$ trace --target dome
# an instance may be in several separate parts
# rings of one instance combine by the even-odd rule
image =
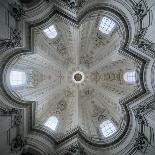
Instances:
[[[10,80],[9,88],[14,91],[14,94],[24,101],[36,101],[35,114],[35,126],[38,128],[43,128],[49,132],[53,133],[58,139],[60,139],[76,129],[80,129],[86,136],[97,140],[97,142],[109,143],[113,139],[117,139],[122,133],[128,123],[126,119],[128,113],[124,110],[123,103],[119,102],[140,88],[139,81],[138,79],[132,83],[125,78],[131,79],[126,74],[131,73],[131,70],[136,70],[137,75],[140,73],[139,64],[135,61],[133,59],[127,58],[122,54],[120,52],[126,36],[121,27],[121,19],[119,23],[112,14],[101,12],[103,13],[93,15],[93,17],[87,16],[84,22],[83,20],[79,27],[68,23],[59,17],[56,16],[54,19],[43,24],[33,27],[33,36],[32,40],[34,44],[33,48],[34,52],[33,54],[19,56],[13,63],[9,69],[11,73],[15,70],[21,70],[17,73],[22,73],[26,75],[26,79],[21,75],[21,81],[25,81],[24,85],[20,85],[20,81],[15,87]],[[105,134],[101,131],[105,130],[101,127],[104,123],[109,122],[110,128],[113,127],[112,134]],[[12,77],[17,79],[16,75],[9,74]]]
[[[152,146],[154,146],[154,97],[155,83],[154,77],[155,59],[154,34],[154,19],[152,18],[153,10],[147,9],[155,5],[150,2],[126,0],[128,1],[116,0],[107,1],[99,0],[58,0],[54,1],[50,0],[19,0],[18,3],[8,4],[5,2],[0,3],[0,17],[5,16],[0,21],[0,25],[5,31],[0,33],[3,37],[0,41],[0,64],[1,70],[0,101],[0,118],[3,117],[2,122],[2,130],[0,138],[5,140],[10,149],[11,154],[21,154],[60,155],[120,155],[131,154],[139,155],[149,150],[154,154]],[[4,132],[8,135],[3,137]]]

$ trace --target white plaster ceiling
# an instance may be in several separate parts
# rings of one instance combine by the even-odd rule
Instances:
[[[129,70],[136,70],[138,65],[133,60],[127,59],[117,53],[123,38],[119,27],[116,22],[116,27],[110,35],[106,35],[98,30],[98,25],[101,18],[100,16],[96,16],[85,21],[78,27],[64,21],[58,17],[52,21],[56,28],[58,34],[56,38],[52,39],[48,39],[43,33],[43,28],[36,28],[34,32],[34,50],[35,54],[21,57],[14,67],[15,68],[20,66],[24,70],[31,71],[31,76],[30,80],[31,86],[26,86],[23,88],[15,89],[15,91],[19,96],[25,100],[37,101],[36,106],[36,126],[43,125],[50,116],[56,116],[59,122],[56,130],[54,134],[59,137],[63,136],[71,130],[79,126],[87,134],[92,137],[96,137],[101,138],[99,132],[99,125],[103,120],[110,119],[114,121],[118,128],[124,116],[124,112],[119,103],[119,100],[132,93],[136,89],[138,88],[137,84],[129,84],[124,81],[123,76],[124,73]],[[72,79],[72,74],[77,71],[81,71],[84,75],[84,80],[79,83],[75,83]]]

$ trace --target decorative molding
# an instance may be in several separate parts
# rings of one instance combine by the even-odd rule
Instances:
[[[135,145],[134,145],[137,150],[143,152],[141,153],[145,153],[148,146],[148,142],[147,139],[143,133],[138,133],[138,137],[136,139]]]
[[[74,9],[77,8],[78,4],[77,3],[78,0],[65,0],[63,1],[67,1],[67,3],[70,9]]]
[[[134,145],[135,149],[139,151],[144,154],[148,151],[146,150],[152,148],[154,153],[155,149],[152,145],[151,142],[152,141],[148,139],[145,133],[146,133],[145,128],[147,127],[151,128],[149,126],[149,124],[146,118],[145,119],[145,114],[149,113],[151,111],[155,110],[154,100],[155,101],[154,95],[153,95],[148,98],[144,100],[140,103],[134,108],[133,109],[134,114],[138,124],[137,123],[138,127],[139,125],[138,134],[135,139],[135,143]],[[151,133],[151,130],[150,131]]]
[[[138,124],[143,124],[147,126],[147,124],[148,126],[147,121],[144,116],[144,113],[149,107],[150,109],[149,105],[142,105],[144,106],[140,105],[139,104],[138,108],[137,108],[133,110],[135,115],[135,117],[138,121]]]
[[[135,36],[134,41],[135,46],[134,44],[134,46],[139,49],[146,53],[146,51],[150,51],[151,53],[155,50],[152,49],[152,47],[154,44],[148,40],[144,39],[146,32],[147,34],[148,27],[144,28],[140,28],[140,29]],[[154,56],[155,58],[155,53]]]
[[[64,1],[66,4],[67,2],[68,7],[72,10],[76,10],[76,12],[80,10],[79,9],[83,6],[85,5],[83,4],[87,1],[85,0],[61,0]]]
[[[68,149],[67,147],[66,153],[62,154],[65,155],[87,155],[87,154],[84,148],[78,143],[79,144],[71,145]]]
[[[135,5],[134,4],[133,10],[135,11],[135,15],[137,16],[138,21],[142,21],[145,16],[147,15],[147,6],[145,2],[146,1],[141,0],[140,2]]]
[[[149,125],[145,117],[145,114],[151,111],[155,110],[155,106],[154,104],[155,98],[154,100],[154,95],[151,96],[143,101],[134,108],[133,109],[134,114],[136,119],[137,119],[138,124],[143,126],[147,126]]]
[[[67,102],[63,99],[57,103],[56,110],[56,114],[60,114],[65,110],[67,106]]]
[[[11,48],[20,47],[21,45],[21,33],[16,29],[12,29],[11,27],[10,34],[10,39],[8,39],[0,40],[0,51],[3,51]]]
[[[16,138],[12,140],[11,145],[11,152],[17,152],[21,151],[24,146],[25,143],[21,135],[17,135],[17,137]]]
[[[13,109],[8,109],[3,111],[3,114],[6,115],[11,115],[11,127],[16,127],[21,125],[22,121],[22,119],[21,110],[19,109],[11,108]]]
[[[17,22],[21,21],[21,20],[25,14],[25,13],[21,6],[16,3],[11,3],[10,5],[9,3],[10,9],[11,10],[9,10],[11,15],[14,17]]]

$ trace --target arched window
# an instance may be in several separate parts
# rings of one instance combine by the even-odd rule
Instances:
[[[26,82],[26,76],[25,72],[13,70],[13,71],[10,72],[10,84],[13,86],[17,86],[24,85]]]
[[[107,120],[103,122],[100,124],[100,126],[101,130],[104,137],[108,137],[115,133],[117,131],[116,128],[112,122],[113,121]]]
[[[54,26],[55,25],[51,25],[51,26],[43,30],[43,31],[48,38],[53,39],[57,36],[57,32]]]
[[[134,71],[128,71],[130,72],[126,72],[123,77],[125,81],[131,83],[135,83],[136,81],[136,72]]]
[[[47,121],[46,121],[44,125],[52,129],[53,130],[55,130],[57,126],[58,122],[58,119],[54,116],[50,116],[52,117],[49,117]]]
[[[114,21],[113,22],[110,18],[106,17],[103,17],[99,26],[99,30],[103,33],[106,34],[110,34],[108,33],[112,32],[116,25]]]

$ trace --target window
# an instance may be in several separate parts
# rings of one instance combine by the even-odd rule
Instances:
[[[113,30],[116,24],[110,19],[106,17],[103,17],[99,26],[99,30],[103,33],[108,34]]]
[[[133,81],[133,84],[136,80],[136,72],[134,71],[129,71],[131,72],[127,72],[123,75],[125,76],[123,77],[126,82],[128,82],[132,83]]]
[[[52,129],[53,130],[55,130],[57,126],[58,122],[58,119],[54,116],[52,116],[49,118],[48,119],[45,123],[44,125]]]
[[[104,137],[108,137],[115,133],[116,131],[116,129],[112,122],[109,120],[107,120],[103,122],[100,124],[100,127]]]
[[[26,82],[26,76],[25,72],[19,71],[11,71],[10,74],[10,84],[13,86],[24,85]]]
[[[51,25],[51,26],[43,30],[43,31],[48,38],[52,39],[56,37],[57,36],[57,32],[54,26],[55,25]]]

